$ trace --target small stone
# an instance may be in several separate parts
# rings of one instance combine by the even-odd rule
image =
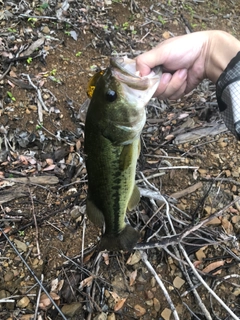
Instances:
[[[107,320],[107,314],[103,312],[101,312],[101,313],[97,315],[97,316],[92,319],[94,320]]]
[[[161,314],[162,318],[165,320],[170,320],[171,312],[171,310],[167,308],[165,308]]]
[[[153,299],[154,308],[156,312],[159,312],[161,305],[160,307],[160,303],[158,299],[156,298]]]
[[[213,218],[208,222],[205,224],[208,225],[219,226],[221,224],[221,220],[219,218],[215,217]]]
[[[61,310],[65,316],[70,317],[70,318],[74,316],[82,306],[83,305],[79,302],[72,302],[74,303],[63,305],[63,306]]]
[[[233,224],[237,224],[240,220],[240,216],[236,215],[232,217],[231,220]]]
[[[174,279],[173,283],[174,287],[178,289],[180,289],[183,285],[185,282],[185,280],[184,280],[178,276]]]
[[[4,276],[4,281],[6,282],[11,281],[14,277],[14,273],[11,271],[7,271],[5,275]]]
[[[146,294],[147,299],[151,299],[155,296],[154,295],[151,290],[149,290],[145,292]]]
[[[50,32],[50,30],[48,26],[45,26],[42,28],[42,32],[46,34],[49,34]]]
[[[70,213],[71,217],[75,220],[81,216],[82,215],[80,211],[80,206],[74,206]]]
[[[205,257],[206,259],[206,256],[204,252],[203,248],[202,248],[198,250],[195,254],[198,261],[202,261]]]
[[[32,110],[33,111],[37,111],[37,106],[35,105],[28,105],[28,109]]]
[[[26,315],[22,315],[20,318],[20,320],[30,320],[34,319],[34,314],[24,314]]]
[[[107,316],[107,320],[115,320],[116,318],[115,314],[113,313],[112,313]]]
[[[152,300],[147,300],[145,301],[146,305],[150,307],[153,306],[153,300],[151,299]]]
[[[231,175],[231,171],[229,170],[225,170],[226,177],[230,177]]]
[[[134,309],[137,317],[141,317],[142,316],[146,313],[146,309],[137,304],[137,305],[134,306]]]
[[[17,302],[17,307],[22,308],[26,308],[30,302],[30,299],[26,296],[24,297]]]
[[[14,242],[18,249],[19,250],[23,251],[24,252],[28,251],[27,250],[27,245],[23,242],[16,239],[14,239]]]
[[[233,292],[233,295],[238,296],[240,295],[240,288],[235,288]]]

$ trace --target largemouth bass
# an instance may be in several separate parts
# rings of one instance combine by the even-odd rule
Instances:
[[[109,67],[103,72],[98,74],[96,84],[87,113],[85,125],[85,141],[84,145],[86,157],[86,165],[88,177],[87,215],[92,222],[99,226],[105,225],[105,231],[100,244],[100,250],[132,250],[140,237],[139,232],[125,222],[125,218],[127,209],[132,210],[138,203],[140,199],[140,194],[135,184],[136,165],[140,150],[140,135],[146,120],[145,106],[153,95],[160,81],[160,70],[156,73],[152,71],[149,76],[141,77],[136,74],[135,61],[126,57],[111,59]]]

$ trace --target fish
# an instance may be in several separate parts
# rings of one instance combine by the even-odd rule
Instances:
[[[135,182],[136,168],[140,150],[140,135],[146,121],[146,114],[145,107],[158,87],[161,75],[161,67],[157,71],[153,71],[147,76],[141,77],[136,71],[135,59],[114,57],[110,59],[109,65],[105,70],[98,73],[90,83],[90,91],[93,91],[91,99],[86,116],[84,135],[84,150],[86,166],[88,177],[88,187],[86,205],[87,218],[96,225],[103,228],[104,232],[99,245],[99,250],[121,251],[131,251],[139,240],[140,236],[139,232],[125,221],[127,210],[132,211],[140,201],[140,194]]]

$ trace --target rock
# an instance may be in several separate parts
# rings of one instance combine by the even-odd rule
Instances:
[[[34,314],[24,314],[26,315],[22,315],[20,319],[21,320],[30,320],[34,319]]]
[[[92,319],[94,320],[107,320],[107,314],[103,312],[97,315],[97,316]]]
[[[17,307],[22,308],[26,308],[30,302],[30,299],[26,296],[25,296],[17,302]]]
[[[4,276],[4,281],[6,282],[11,281],[14,277],[14,273],[11,271],[7,271],[5,275]]]
[[[49,34],[50,32],[50,30],[48,26],[45,26],[42,28],[42,32],[46,34]]]
[[[107,316],[107,320],[115,320],[116,318],[115,314],[113,313],[112,313]]]
[[[202,248],[198,250],[195,254],[198,261],[202,261],[205,257],[206,259],[206,256],[204,252],[204,248]]]
[[[170,320],[171,312],[171,310],[167,308],[165,308],[161,314],[162,318],[165,320]]]
[[[17,240],[19,239],[15,239],[13,240],[18,249],[19,250],[25,252],[27,251],[27,246],[24,242]]]
[[[63,305],[63,306],[61,310],[65,316],[70,317],[70,318],[74,316],[82,306],[82,303],[78,302],[72,302],[74,303]]]
[[[147,300],[145,301],[146,305],[150,307],[153,306],[153,300],[151,299],[152,300]]]
[[[142,316],[146,313],[146,309],[137,304],[137,305],[134,306],[134,309],[137,317],[141,317]]]
[[[221,220],[219,218],[215,217],[208,222],[205,224],[208,225],[219,226],[221,224]]]
[[[180,289],[183,285],[185,282],[185,280],[184,280],[178,276],[174,279],[173,283],[174,287],[178,289]]]
[[[240,216],[236,215],[232,217],[231,220],[233,224],[237,224],[240,220]]]
[[[161,306],[159,300],[156,298],[154,298],[153,301],[154,308],[156,312],[159,312]]]
[[[238,201],[236,201],[235,204],[236,209],[240,212],[240,200]],[[239,196],[235,195],[233,195],[233,200],[237,199]]]

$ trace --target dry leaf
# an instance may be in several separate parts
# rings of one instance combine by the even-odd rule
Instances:
[[[207,273],[208,273],[223,265],[224,265],[225,261],[223,260],[219,260],[221,261],[217,261],[210,264],[202,270],[202,272]]]
[[[127,264],[129,265],[133,265],[137,263],[141,260],[141,255],[139,251],[135,251],[134,254],[131,254],[126,263]]]
[[[20,155],[19,158],[20,162],[25,165],[29,164],[28,163],[28,161],[27,157],[26,157],[22,155]]]
[[[114,291],[110,291],[110,293],[112,296],[116,304],[120,299],[121,299],[119,295],[115,292]]]
[[[129,283],[131,287],[133,285],[136,279],[137,273],[137,269],[135,270],[131,273],[129,277],[130,279]]]
[[[53,164],[53,159],[49,158],[48,159],[47,157],[46,162],[49,166]]]
[[[233,227],[230,221],[229,221],[225,218],[224,217],[221,221],[222,226],[225,231],[228,235],[234,235]]]
[[[120,298],[120,300],[116,303],[114,307],[114,311],[116,312],[122,308],[127,298]]]
[[[81,281],[80,284],[79,289],[81,289],[85,287],[89,287],[91,285],[94,278],[95,277],[91,276],[89,277],[88,277]]]
[[[108,265],[109,265],[109,256],[107,252],[103,252],[102,256],[103,256],[105,264]]]
[[[90,261],[91,258],[95,251],[96,250],[92,250],[88,255],[84,256],[83,263],[85,264]]]
[[[51,165],[43,169],[42,171],[50,171],[54,169],[56,165],[54,164],[52,165]]]

